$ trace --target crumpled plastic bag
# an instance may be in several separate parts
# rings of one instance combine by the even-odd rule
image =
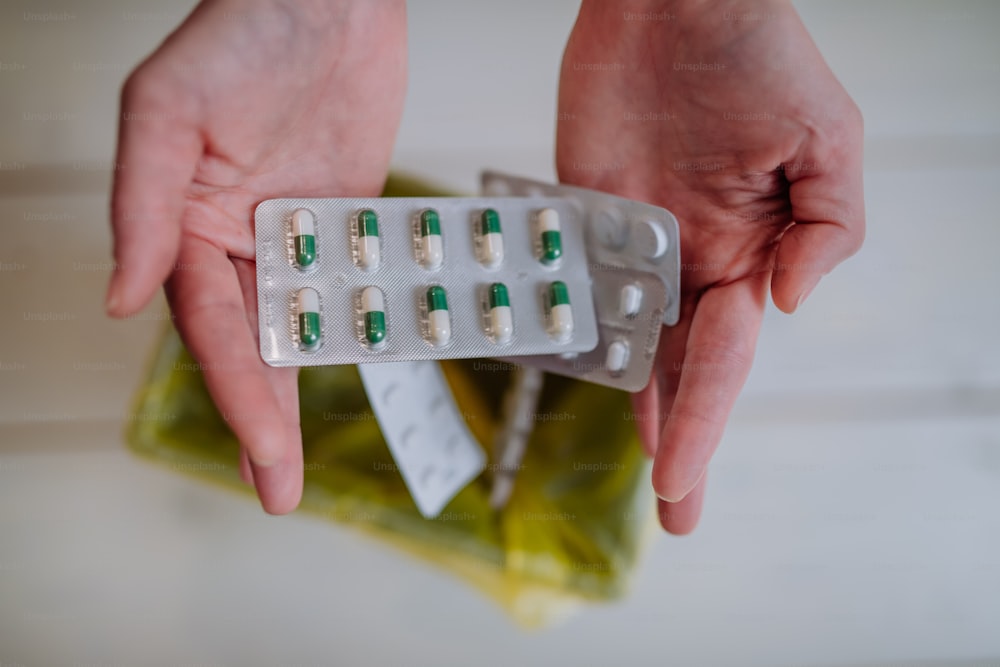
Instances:
[[[508,504],[501,512],[489,508],[492,474],[497,468],[491,445],[500,425],[500,405],[513,370],[509,364],[489,359],[441,363],[460,410],[490,460],[483,473],[458,494],[436,519],[424,519],[417,511],[383,439],[354,366],[303,368],[300,374],[300,404],[305,466],[305,485],[301,510],[351,525],[467,580],[499,603],[523,626],[538,627],[565,615],[584,603],[613,600],[625,594],[646,537],[653,532],[653,502],[649,484],[649,466],[639,447],[627,393],[547,374],[535,418],[535,425]],[[135,398],[134,412],[148,418],[131,420],[126,437],[133,452],[251,495],[254,491],[238,478],[238,443],[208,395],[199,369],[171,327],[160,342],[149,376]],[[385,196],[440,196],[440,192],[395,176],[387,184]]]

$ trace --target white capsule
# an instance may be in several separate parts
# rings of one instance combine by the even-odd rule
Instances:
[[[539,233],[550,231],[555,232],[560,232],[561,228],[559,215],[557,211],[551,208],[545,208],[538,212],[537,220],[538,220]]]
[[[641,287],[634,284],[630,284],[623,287],[620,293],[619,304],[619,313],[624,318],[630,318],[635,316],[640,311],[643,293]]]
[[[427,270],[434,270],[440,268],[443,262],[443,244],[441,235],[430,235],[422,237],[421,246],[421,263]]]
[[[450,319],[448,311],[444,310],[436,310],[428,313],[428,334],[431,341],[435,346],[442,346],[447,344],[450,340],[451,334]]]
[[[609,345],[607,350],[605,364],[606,367],[610,373],[615,374],[621,373],[625,368],[628,360],[629,352],[629,347],[627,343],[620,340],[616,340]]]
[[[485,209],[479,214],[479,218],[476,224],[476,230],[478,242],[479,261],[488,268],[495,268],[503,261],[504,255],[503,234],[499,215],[495,209]]]
[[[495,267],[502,263],[504,256],[503,234],[499,233],[491,233],[483,236],[481,250],[483,264],[490,268]]]
[[[381,290],[377,287],[373,286],[368,286],[361,293],[361,305],[363,312],[384,312],[384,296]]]
[[[293,212],[292,219],[292,233],[293,237],[302,236],[315,236],[315,218],[311,211],[307,209],[298,209]]]
[[[565,342],[571,337],[574,326],[572,310],[570,304],[561,304],[552,307],[549,316],[550,321],[549,334],[558,342]]]
[[[363,269],[369,270],[373,270],[377,268],[380,262],[380,242],[379,237],[371,236],[363,236],[358,238],[358,245],[359,261]]]
[[[491,329],[494,339],[499,344],[505,344],[511,340],[514,329],[511,308],[508,306],[498,306],[490,309],[491,325]]]
[[[451,333],[450,318],[446,293],[443,287],[436,285],[428,288],[426,293],[427,323],[428,328],[427,333],[429,341],[435,346],[444,346],[450,341]]]

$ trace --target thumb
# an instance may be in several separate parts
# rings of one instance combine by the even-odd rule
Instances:
[[[789,193],[794,224],[786,230],[779,243],[772,274],[771,291],[775,306],[790,314],[805,300],[822,277],[861,248],[865,232],[862,160],[862,134],[860,114],[854,122],[845,124],[832,141],[828,139],[825,147],[810,146],[795,162],[784,165],[785,175],[790,184]]]

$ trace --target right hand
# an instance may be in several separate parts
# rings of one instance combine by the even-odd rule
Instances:
[[[255,485],[265,511],[277,514],[293,511],[301,497],[303,469],[296,369],[267,367],[258,353],[253,209],[262,199],[292,196],[376,196],[382,189],[402,111],[406,81],[406,21],[404,0],[205,0],[165,42],[131,74],[123,90],[112,208],[116,268],[108,290],[107,311],[120,318],[140,310],[163,282],[181,337],[203,369],[208,390],[241,444],[241,477]]]

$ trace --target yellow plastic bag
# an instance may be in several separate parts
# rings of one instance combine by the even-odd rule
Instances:
[[[582,602],[612,600],[625,594],[645,536],[651,534],[653,502],[648,480],[649,467],[638,446],[627,393],[547,375],[531,436],[508,506],[498,513],[488,506],[494,461],[432,521],[420,516],[395,466],[369,406],[355,366],[304,368],[300,374],[300,404],[306,479],[301,509],[352,525],[465,578],[501,604],[521,625],[539,626],[570,611]],[[253,491],[238,478],[238,443],[210,399],[197,364],[187,353],[173,329],[169,329],[160,345],[148,380],[135,398],[135,413],[165,417],[131,421],[127,438],[134,452],[251,495]],[[502,395],[512,373],[509,364],[487,360],[443,362],[444,371],[467,423],[489,457],[497,429]],[[435,196],[439,193],[396,178],[387,184],[386,196]]]

